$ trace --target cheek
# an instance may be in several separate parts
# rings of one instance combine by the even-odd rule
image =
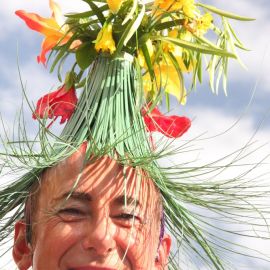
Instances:
[[[117,235],[116,239],[118,244],[125,253],[128,260],[132,266],[132,269],[137,270],[141,270],[152,269],[153,265],[154,265],[155,259],[157,252],[157,239],[158,237],[154,230],[151,229],[151,226],[148,224],[139,229],[134,228],[133,230],[128,231],[123,231]]]
[[[36,237],[35,238],[33,250],[33,270],[48,269],[53,270],[60,269],[61,261],[66,252],[79,242],[81,238],[82,226],[81,224],[72,223],[68,224],[63,222],[56,218],[52,218],[43,224],[37,224],[35,232]]]

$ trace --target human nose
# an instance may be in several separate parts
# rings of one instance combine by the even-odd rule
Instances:
[[[86,236],[83,241],[83,248],[88,250],[92,250],[96,252],[97,255],[101,255],[104,256],[111,252],[112,252],[116,245],[115,242],[114,237],[116,229],[114,225],[110,220],[108,217],[102,217],[97,220],[98,221],[91,223],[87,229],[87,231]]]

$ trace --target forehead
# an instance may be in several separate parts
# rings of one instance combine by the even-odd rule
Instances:
[[[103,200],[110,201],[116,198],[120,198],[124,195],[137,201],[145,206],[149,206],[150,203],[155,205],[158,198],[158,193],[153,182],[139,169],[131,167],[124,167],[107,156],[105,156],[97,160],[90,160],[89,162],[85,162],[84,157],[77,153],[56,166],[49,169],[43,175],[41,184],[40,197],[47,201],[54,200],[72,191],[90,194],[93,201],[98,201]]]

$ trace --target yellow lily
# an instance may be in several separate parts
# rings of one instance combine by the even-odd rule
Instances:
[[[210,13],[206,13],[198,19],[196,21],[196,32],[198,35],[202,35],[206,33],[210,27],[213,21],[213,18],[211,14]]]
[[[159,14],[164,11],[174,11],[179,10],[183,7],[182,6],[181,0],[180,1],[170,0],[156,0],[154,1],[154,5],[158,10],[158,14]]]
[[[116,51],[115,42],[113,39],[112,32],[112,24],[107,24],[105,25],[104,25],[98,34],[96,41],[95,46],[96,51],[98,52],[102,51],[103,52],[110,52],[110,54],[112,54]]]
[[[164,12],[168,12],[178,11],[182,10],[185,15],[191,18],[195,17],[194,16],[195,7],[194,0],[155,0],[154,3],[154,5],[157,9],[157,15],[159,15]]]
[[[166,54],[167,53],[169,52],[173,54],[177,61],[180,68],[182,72],[191,72],[193,68],[193,66],[191,62],[188,66],[188,68],[185,64],[183,58],[182,59],[184,49],[171,43],[164,42],[163,46],[163,50]],[[190,32],[185,32],[188,33],[190,33],[187,35],[183,33],[179,34],[178,30],[176,28],[170,31],[169,30],[168,36],[174,38],[179,38],[183,40],[190,40],[188,39],[191,38]],[[167,58],[165,53],[164,57],[166,58],[167,63],[172,64],[168,57]]]
[[[164,42],[162,47],[164,52],[173,52],[175,49],[175,45],[167,42]],[[178,31],[176,28],[174,29],[170,31],[169,30],[168,37],[174,38],[177,38],[178,36]]]
[[[45,37],[42,43],[42,49],[40,54],[37,58],[37,60],[45,65],[46,61],[46,55],[48,51],[49,51],[57,45],[63,45],[67,43],[70,39],[72,37],[73,33],[69,31],[68,25],[65,25],[63,19],[60,7],[53,0],[49,0],[49,3],[52,14],[51,18],[44,18],[34,13],[27,13],[26,11],[20,10],[14,12],[22,19],[23,19],[29,28],[36,31],[40,33]],[[71,49],[77,47],[80,42],[76,41],[71,47]]]
[[[156,81],[152,83],[151,78],[149,72],[143,77],[143,82],[145,94],[147,96],[150,92],[154,90],[155,91],[159,90],[160,88],[164,88],[166,93],[170,94],[175,96],[179,102],[183,105],[185,105],[186,101],[186,91],[182,83],[181,78],[179,78],[178,74],[175,68],[170,64],[163,61],[157,65],[155,65],[154,70]]]
[[[107,0],[107,3],[111,12],[114,14],[116,14],[119,10],[121,6],[124,1],[125,0]]]
[[[194,16],[195,7],[194,0],[181,0],[183,6],[182,7],[183,12],[187,17],[194,18],[195,14]]]

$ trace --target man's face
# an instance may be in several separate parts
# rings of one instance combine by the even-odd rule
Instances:
[[[159,196],[152,181],[144,177],[134,168],[125,169],[110,158],[104,157],[91,164],[83,165],[83,157],[79,154],[75,154],[67,160],[48,170],[44,173],[33,220],[33,234],[28,265],[32,265],[34,270],[142,270],[163,269],[167,261],[170,244],[170,240],[166,235],[159,246],[160,222],[160,209]],[[18,269],[26,269],[29,267],[21,267],[17,259]]]

